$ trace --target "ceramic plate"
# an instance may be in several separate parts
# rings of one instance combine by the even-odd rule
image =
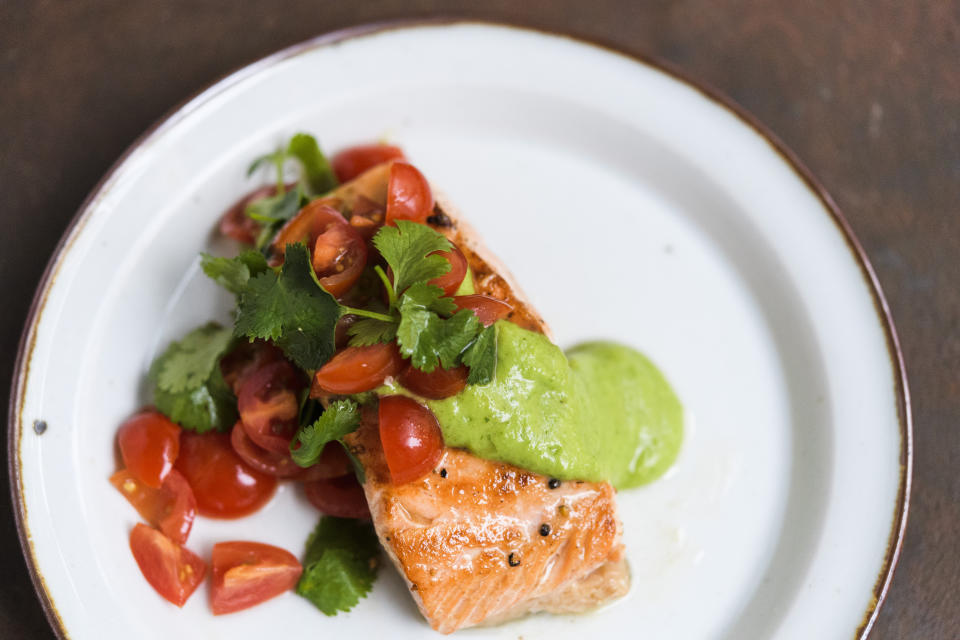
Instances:
[[[515,275],[565,347],[589,338],[617,339],[647,352],[663,369],[686,406],[686,435],[680,459],[662,481],[618,495],[633,580],[628,597],[596,613],[580,616],[537,616],[503,626],[462,632],[468,638],[749,638],[849,638],[867,631],[894,564],[906,513],[910,461],[907,392],[886,307],[864,257],[835,208],[789,155],[735,108],[652,64],[568,38],[500,26],[464,23],[376,27],[321,38],[273,56],[228,77],[193,99],[137,142],[88,200],[61,243],[38,292],[24,338],[11,406],[10,437],[13,483],[25,552],[54,628],[69,638],[260,638],[373,637],[375,631],[396,639],[432,636],[393,570],[384,570],[372,594],[350,613],[328,619],[293,593],[234,616],[212,617],[202,589],[180,611],[154,594],[138,571],[126,543],[137,514],[106,481],[115,467],[113,436],[119,423],[146,401],[144,376],[152,357],[172,339],[212,317],[227,320],[231,299],[198,271],[198,251],[234,252],[211,233],[219,213],[256,184],[244,176],[249,160],[299,130],[314,132],[327,150],[381,137],[395,142],[458,207]],[[216,540],[257,539],[299,552],[317,516],[296,488],[284,486],[268,506],[246,521],[198,520],[188,546],[207,557]]]

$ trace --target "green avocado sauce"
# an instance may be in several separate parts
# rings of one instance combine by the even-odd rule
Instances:
[[[587,342],[568,351],[566,355],[544,336],[521,328],[507,321],[496,323],[498,355],[495,379],[487,385],[468,385],[460,394],[441,400],[422,400],[438,418],[446,445],[465,448],[480,457],[500,461],[563,480],[609,481],[620,490],[645,484],[661,476],[675,460],[681,445],[683,412],[681,404],[666,379],[648,359],[634,349],[609,342]],[[408,393],[395,383],[378,391],[382,393]]]

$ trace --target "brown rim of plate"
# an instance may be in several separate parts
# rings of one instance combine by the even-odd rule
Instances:
[[[385,31],[418,27],[469,24],[510,28],[564,38],[603,49],[653,68],[692,88],[735,115],[765,140],[817,197],[836,225],[861,269],[886,336],[888,352],[893,370],[901,437],[900,474],[896,511],[883,565],[878,575],[871,602],[855,635],[858,640],[867,638],[887,594],[900,553],[908,519],[913,457],[913,432],[909,388],[901,349],[890,310],[874,270],[862,246],[831,196],[799,158],[767,127],[740,105],[718,90],[673,65],[650,55],[632,52],[598,39],[571,32],[560,33],[538,28],[484,20],[439,17],[427,19],[392,20],[354,26],[331,32],[288,47],[224,75],[174,107],[152,125],[129,146],[96,185],[70,221],[47,265],[32,300],[19,344],[9,400],[7,441],[8,469],[18,535],[33,585],[48,620],[58,638],[69,638],[36,564],[30,535],[25,523],[26,513],[20,476],[19,443],[23,433],[22,420],[23,391],[36,338],[35,328],[46,303],[48,293],[58,274],[62,256],[79,234],[95,204],[109,188],[110,181],[131,154],[150,139],[175,125],[215,95],[277,63],[317,48]]]

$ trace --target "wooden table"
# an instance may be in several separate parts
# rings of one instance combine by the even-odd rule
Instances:
[[[876,640],[960,638],[960,424],[960,94],[960,1],[848,0],[659,0],[644,2],[625,0],[498,0],[481,7],[469,0],[370,1],[332,4],[306,0],[225,2],[124,0],[8,1],[0,3],[0,181],[2,195],[0,251],[4,311],[0,316],[1,389],[8,389],[16,345],[33,290],[62,230],[98,179],[138,135],[174,105],[224,73],[278,49],[326,31],[371,21],[438,15],[476,17],[569,32],[663,59],[722,91],[747,108],[795,150],[836,199],[872,259],[898,325],[913,393],[916,440],[914,486],[905,548],[891,590],[871,637]],[[51,638],[21,558],[9,502],[4,500],[0,520],[3,586],[0,592],[0,638]]]

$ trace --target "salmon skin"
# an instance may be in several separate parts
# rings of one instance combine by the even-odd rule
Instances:
[[[434,629],[442,633],[480,624],[495,624],[534,612],[581,613],[624,595],[629,587],[629,571],[624,556],[613,488],[609,483],[561,482],[505,464],[479,458],[461,449],[445,448],[437,466],[421,480],[401,485],[392,484],[379,437],[376,409],[364,408],[362,426],[344,440],[365,471],[364,489],[378,537],[408,586],[423,615]],[[454,242],[465,255],[474,277],[476,292],[505,301],[515,308],[506,319],[524,328],[550,335],[549,328],[528,302],[508,271],[485,247],[470,226],[452,214],[452,207],[440,197],[428,224]],[[373,168],[331,194],[343,201],[348,212],[360,196],[385,205],[389,163]]]

